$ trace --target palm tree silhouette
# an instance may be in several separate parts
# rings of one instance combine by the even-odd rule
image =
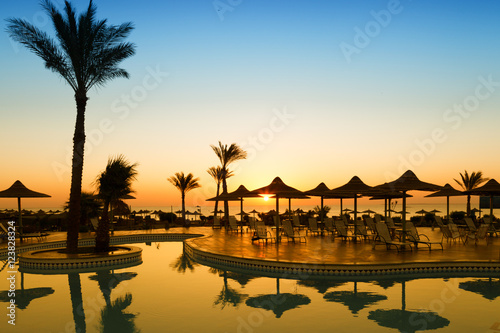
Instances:
[[[219,159],[221,163],[222,180],[223,192],[227,192],[227,179],[232,172],[228,171],[228,166],[232,163],[238,160],[246,159],[247,155],[246,151],[245,151],[233,142],[230,146],[224,145],[219,141],[217,146],[211,145],[211,147]],[[226,223],[229,219],[229,209],[228,202],[226,199],[224,202],[224,211]]]
[[[216,182],[217,183],[216,196],[219,196],[220,192],[220,186],[223,180],[224,174],[226,177],[226,179],[234,175],[231,171],[227,173],[223,172],[223,170],[221,166],[216,166],[218,167],[210,167],[207,171],[213,178]],[[217,213],[218,209],[218,200],[215,201],[214,212],[214,217]]]
[[[185,197],[186,193],[196,188],[199,188],[200,186],[198,182],[200,178],[194,178],[192,172],[186,175],[182,172],[178,173],[175,173],[175,176],[171,176],[170,178],[166,179],[175,186],[181,192],[182,208],[182,218],[184,222],[184,226],[188,227],[189,225],[185,218]]]
[[[87,11],[78,17],[72,5],[66,0],[63,13],[59,12],[55,6],[48,0],[43,0],[42,6],[50,17],[56,30],[55,40],[26,20],[13,18],[8,19],[7,30],[11,38],[22,44],[38,56],[43,59],[46,68],[60,75],[74,90],[77,112],[73,141],[72,172],[67,237],[67,251],[76,253],[78,246],[78,239],[85,138],[85,111],[88,98],[87,93],[93,86],[104,86],[107,81],[120,77],[129,78],[128,73],[117,65],[135,53],[135,48],[133,44],[124,42],[134,27],[130,22],[119,25],[108,25],[106,20],[96,20],[96,8],[90,0]]]
[[[132,181],[136,179],[137,173],[137,163],[130,164],[123,155],[121,155],[109,159],[106,168],[97,178],[95,182],[98,189],[99,196],[104,202],[104,206],[101,219],[99,222],[96,234],[96,241],[95,248],[96,252],[105,252],[109,250],[109,243],[110,239],[109,230],[109,209],[111,203],[133,192],[131,187]]]
[[[465,169],[464,174],[460,173],[461,180],[454,179],[465,191],[469,191],[477,187],[483,183],[489,180],[489,178],[483,178],[483,175],[481,171],[473,172],[469,175]],[[467,193],[467,216],[470,216],[471,212],[471,206],[470,201],[471,197],[470,193]]]

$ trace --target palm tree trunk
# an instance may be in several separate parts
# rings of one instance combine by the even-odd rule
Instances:
[[[470,217],[471,215],[471,195],[468,194],[467,197],[467,207],[466,205],[467,213],[467,217]]]
[[[110,201],[107,199],[104,204],[103,212],[102,213],[101,220],[99,221],[96,233],[95,252],[107,252],[109,249],[110,238],[109,231],[109,211]]]
[[[85,124],[84,126],[86,104],[88,99],[85,93],[76,93],[75,98],[77,106],[77,113],[73,143],[72,171],[71,182],[69,208],[67,234],[67,251],[71,253],[76,253],[78,248],[78,239],[81,210],[81,193],[83,170],[84,147],[85,141]]]
[[[218,200],[215,201],[214,214],[214,219],[215,221],[215,216],[217,216],[218,206]],[[218,183],[217,186],[216,196],[219,196],[220,194],[220,183]]]
[[[226,230],[227,230],[229,218],[229,210],[228,201],[226,200],[224,200],[224,210],[225,224]],[[225,177],[223,180],[223,193],[227,193],[227,183]]]
[[[182,217],[185,228],[186,227],[188,226],[186,219],[185,208],[185,193],[183,192],[181,193],[182,209]]]

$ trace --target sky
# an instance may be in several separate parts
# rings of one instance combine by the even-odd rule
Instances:
[[[117,79],[90,91],[86,114],[86,135],[83,190],[95,190],[94,180],[105,167],[109,157],[123,154],[130,162],[139,164],[133,206],[180,206],[180,194],[166,179],[177,172],[194,173],[202,187],[187,194],[187,206],[206,205],[205,199],[215,195],[215,182],[205,170],[220,163],[209,145],[236,143],[249,153],[247,159],[230,166],[235,175],[227,181],[230,192],[242,184],[251,190],[268,185],[276,175],[289,185],[301,190],[310,190],[323,181],[330,189],[343,185],[355,175],[372,186],[396,179],[406,170],[412,169],[421,180],[442,185],[449,183],[458,188],[454,180],[464,171],[482,171],[486,177],[500,179],[497,129],[500,122],[500,42],[499,2],[491,0],[477,1],[358,1],[212,0],[112,1],[96,0],[98,19],[106,18],[110,24],[133,23],[135,27],[128,40],[136,45],[136,54],[120,65],[130,73],[130,79]],[[28,188],[52,195],[47,199],[24,199],[25,207],[61,207],[69,198],[72,141],[76,112],[73,90],[58,75],[46,69],[41,59],[10,39],[5,30],[7,17],[23,18],[50,34],[53,28],[38,1],[2,1],[1,8],[3,29],[0,34],[0,190],[10,187],[15,180],[21,180]],[[1,199],[0,208],[16,207],[16,199]],[[79,13],[87,8],[89,1],[72,1]],[[54,1],[62,10],[61,0]]]

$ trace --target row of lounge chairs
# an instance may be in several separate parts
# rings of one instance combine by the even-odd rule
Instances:
[[[28,233],[24,233],[21,235],[16,229],[15,232],[15,238],[19,238],[21,237],[27,239],[36,239],[39,241],[45,240],[48,235],[48,233],[44,232]],[[0,238],[3,239],[8,239],[9,232],[9,228],[3,223],[0,223]]]

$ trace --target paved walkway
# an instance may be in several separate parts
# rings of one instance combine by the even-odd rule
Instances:
[[[306,243],[281,242],[278,246],[274,243],[251,242],[251,233],[246,232],[242,234],[226,233],[224,229],[213,229],[209,227],[192,227],[188,229],[177,227],[168,230],[162,229],[144,230],[116,231],[114,235],[146,234],[151,233],[180,233],[203,234],[208,237],[195,238],[187,240],[207,252],[235,257],[251,259],[263,259],[273,261],[319,264],[371,264],[391,263],[472,261],[483,262],[500,262],[500,237],[491,237],[487,245],[485,240],[480,240],[476,246],[472,240],[465,245],[460,241],[454,242],[443,242],[444,251],[438,246],[434,246],[431,252],[426,245],[419,245],[418,250],[398,252],[394,249],[387,250],[385,246],[379,245],[373,250],[370,241],[344,241],[339,238],[332,239],[331,235],[323,236],[308,235]],[[427,235],[433,241],[441,241],[441,233],[439,229],[431,230],[431,228],[418,228],[419,232]],[[66,239],[66,232],[53,232],[47,237],[46,242],[61,241]],[[80,238],[94,238],[94,233],[82,233]],[[36,244],[37,240],[30,240],[16,246],[20,246]],[[0,243],[0,248],[6,248],[7,242]]]

